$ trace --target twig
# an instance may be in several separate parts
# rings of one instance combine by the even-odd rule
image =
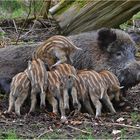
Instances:
[[[16,31],[17,34],[18,32],[18,30],[14,19],[12,20]]]
[[[37,15],[33,25],[31,28],[31,30],[30,30],[21,37],[23,37],[30,33],[31,32],[32,32],[35,26],[35,25],[37,22],[39,18],[39,16],[41,12],[42,8],[43,10],[43,4],[42,6],[38,15]]]
[[[16,46],[17,44],[17,43],[20,37],[22,30],[23,29],[28,18],[31,12],[31,5],[32,1],[30,1],[29,10],[28,14],[25,20],[19,33],[16,41]]]
[[[116,123],[105,123],[105,125],[113,125],[125,127],[136,129],[139,129],[140,131],[140,127],[139,127],[128,125]]]
[[[81,130],[81,129],[68,125],[66,126],[72,129],[77,130],[83,133],[90,134],[92,133],[84,130]]]
[[[50,130],[47,130],[39,135],[37,138],[39,138],[46,134],[46,133],[51,132],[52,132],[52,129],[48,129]]]
[[[32,31],[34,28],[36,21],[35,19],[33,26],[31,28],[31,30],[30,30],[23,35],[22,34],[21,38],[25,36],[31,32],[32,32]]]

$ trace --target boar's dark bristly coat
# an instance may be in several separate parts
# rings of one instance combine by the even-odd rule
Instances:
[[[96,32],[91,32],[70,36],[69,37],[74,43],[76,46],[82,48],[82,51],[77,51],[73,54],[72,59],[73,57],[73,65],[78,69],[82,69],[86,68],[89,69],[93,69],[99,72],[99,71],[104,70],[108,70],[114,73],[119,79],[120,83],[122,82],[121,79],[122,74],[121,73],[128,65],[129,64],[136,63],[135,57],[136,49],[134,41],[131,38],[128,33],[118,29],[114,29],[102,28]],[[135,85],[137,81],[133,80],[133,85]],[[122,85],[127,86],[127,82]],[[135,79],[137,76],[137,74],[133,77]],[[125,75],[124,78],[125,80]]]

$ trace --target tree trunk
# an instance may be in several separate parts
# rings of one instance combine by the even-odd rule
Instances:
[[[116,1],[105,1],[89,0],[83,1],[77,0],[69,2],[68,0],[64,0],[62,4],[62,2],[53,7],[49,10],[52,15],[59,25],[62,30],[62,33],[66,35],[71,34],[76,34],[82,32],[89,31],[103,27],[113,27],[111,28],[119,27],[119,25],[123,23],[129,19],[135,14],[140,11],[140,1],[132,1],[128,0]]]
[[[43,14],[43,19],[47,19],[48,18],[48,14],[51,3],[51,0],[44,0],[43,5],[44,3],[44,7],[42,12]]]

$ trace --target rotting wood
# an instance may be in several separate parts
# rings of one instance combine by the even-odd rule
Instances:
[[[64,0],[63,3],[61,2],[56,5],[49,10],[53,17],[57,22],[62,30],[62,33],[66,35],[71,34],[76,34],[82,32],[94,30],[103,27],[110,27],[114,28],[119,27],[119,25],[130,19],[133,15],[140,11],[140,1],[129,1],[131,0],[123,1],[100,1],[92,0],[94,1],[88,0],[86,2],[82,2],[79,0],[72,1],[69,4],[67,0]],[[65,8],[64,6],[65,4]]]

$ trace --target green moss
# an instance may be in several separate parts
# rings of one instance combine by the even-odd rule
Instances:
[[[59,15],[61,14],[72,6],[74,4],[68,4],[62,8],[58,11],[57,12],[56,14]]]
[[[89,1],[90,0],[76,0],[75,3],[76,4],[78,4],[79,8],[81,8],[86,5]]]
[[[76,1],[72,0],[70,1],[72,2],[67,4],[56,13],[58,15],[62,14],[62,13],[74,5],[76,6],[78,10],[79,10],[89,2],[89,0],[74,0]],[[61,0],[62,4],[64,1],[65,0]]]
[[[139,12],[133,16],[133,19],[140,19],[140,12]]]

